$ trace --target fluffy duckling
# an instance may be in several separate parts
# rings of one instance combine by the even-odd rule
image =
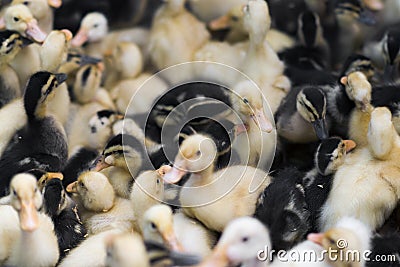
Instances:
[[[88,43],[84,49],[86,54],[93,57],[102,58],[106,54],[113,50],[116,44],[123,41],[136,43],[144,49],[148,42],[148,30],[141,28],[133,28],[133,29],[108,32],[108,23],[107,19],[103,14],[96,12],[89,13],[82,19],[79,30],[71,42],[72,46],[79,47],[86,43]]]
[[[13,0],[11,4],[14,5],[18,4],[22,4],[28,7],[32,13],[33,17],[38,21],[38,25],[44,32],[49,33],[53,30],[53,23],[54,17],[52,8],[58,8],[62,5],[62,0],[27,0],[29,1],[23,0]]]
[[[127,231],[131,230],[134,224],[135,218],[132,210],[132,206],[130,201],[116,196],[112,186],[105,175],[97,172],[85,172],[80,175],[77,181],[69,185],[66,190],[70,193],[74,193],[73,198],[78,204],[78,208],[81,207],[87,211],[82,211],[82,219],[89,233],[94,234],[110,229],[115,228]]]
[[[16,72],[9,66],[9,64],[21,50],[24,47],[32,43],[32,41],[22,36],[18,33],[14,31],[5,30],[0,32],[0,41],[1,45],[0,50],[0,76],[1,84],[0,91],[1,95],[0,102],[0,108],[12,101],[12,100],[21,96],[21,90],[18,77]]]
[[[150,33],[148,49],[152,61],[156,68],[160,70],[180,63],[192,61],[195,52],[205,44],[210,39],[210,35],[207,30],[204,24],[196,19],[190,12],[185,9],[185,0],[167,0],[159,9],[154,16]],[[176,77],[167,77],[173,81],[182,81],[192,76],[190,68],[185,69],[185,71],[181,70],[171,73]]]
[[[227,13],[231,8],[242,5],[246,4],[248,2],[245,0],[231,0],[227,1],[224,3],[215,2],[208,0],[202,2],[196,1],[190,0],[192,1],[188,1],[189,6],[191,11],[199,18],[203,21],[208,22],[209,22]]]
[[[122,115],[115,111],[111,110],[100,110],[94,115],[92,117],[89,121],[88,125],[90,129],[91,136],[90,140],[95,140],[92,142],[97,144],[98,149],[103,149],[114,133],[112,127],[115,122],[119,120],[123,119],[123,115]]]
[[[50,179],[45,185],[42,191],[43,197],[43,205],[45,213],[50,217],[51,217],[54,224],[54,230],[57,237],[60,254],[60,259],[64,258],[70,250],[79,245],[86,237],[86,230],[82,223],[78,214],[76,206],[70,198],[68,197],[60,179]]]
[[[190,219],[180,212],[173,214],[171,208],[165,205],[157,205],[148,209],[144,215],[141,225],[144,240],[152,241],[162,243],[175,251],[183,251],[204,257],[211,253],[211,248],[215,243],[215,237],[202,225],[197,221]],[[196,240],[195,244],[192,240]]]
[[[332,137],[327,139],[322,140],[315,153],[314,164],[316,166],[303,177],[303,183],[305,194],[305,199],[309,213],[310,211],[310,227],[311,231],[318,231],[317,223],[321,209],[327,198],[331,189],[334,174],[344,162],[347,153],[354,149],[357,144],[351,140],[343,140],[338,137]]]
[[[54,232],[54,226],[50,218],[46,215],[38,212],[42,205],[43,200],[37,185],[37,180],[33,175],[22,173],[13,177],[10,186],[9,205],[0,206],[0,213],[3,219],[1,221],[1,231],[0,235],[2,244],[0,250],[0,264],[8,266],[40,266],[44,267],[55,266],[59,257],[57,238]]]
[[[240,165],[225,168],[214,173],[214,166],[217,152],[215,143],[209,138],[198,134],[188,137],[181,145],[180,150],[174,161],[174,167],[164,176],[164,180],[169,183],[178,183],[186,173],[191,172],[190,176],[181,190],[179,199],[183,207],[183,212],[190,217],[197,219],[210,229],[221,232],[228,222],[237,217],[251,215],[254,213],[258,196],[270,182],[271,178],[266,173],[261,170],[251,167]],[[198,206],[208,203],[208,205]]]
[[[333,181],[332,188],[322,210],[320,218],[320,229],[326,230],[333,226],[341,218],[347,216],[354,216],[366,224],[372,229],[380,227],[395,207],[398,201],[398,197],[397,193],[399,185],[395,177],[399,175],[397,159],[399,152],[399,137],[392,124],[390,111],[386,108],[377,108],[372,111],[367,137],[368,139],[368,145],[355,151],[350,155],[347,156],[344,163],[336,172]],[[371,195],[379,189],[380,195],[371,199]]]
[[[261,89],[264,95],[269,97],[267,99],[273,113],[277,110],[281,101],[290,89],[290,82],[284,74],[284,64],[281,62],[276,54],[265,40],[266,34],[270,27],[271,22],[269,17],[267,15],[269,11],[268,6],[265,1],[259,0],[249,2],[244,8],[244,24],[245,28],[249,33],[249,47],[245,58],[242,65],[241,70],[253,80]]]
[[[64,130],[60,124],[51,116],[47,115],[47,104],[57,91],[57,87],[66,79],[66,74],[53,74],[49,72],[38,72],[31,77],[25,91],[24,100],[24,106],[27,118],[27,124],[20,130],[16,134],[4,152],[0,160],[0,168],[2,171],[1,188],[3,196],[13,174],[35,168],[40,168],[49,171],[61,171],[67,159],[67,144]]]
[[[221,237],[213,251],[212,255],[199,265],[203,267],[208,266],[219,266],[223,267],[240,265],[245,266],[254,266],[256,267],[267,266],[272,259],[268,258],[270,256],[266,254],[266,261],[262,261],[258,259],[259,251],[262,251],[266,248],[271,248],[271,241],[269,236],[269,232],[261,222],[254,218],[248,217],[243,217],[232,220],[226,227]]]

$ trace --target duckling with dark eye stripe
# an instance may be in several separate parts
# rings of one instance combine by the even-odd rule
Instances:
[[[25,171],[35,168],[39,168],[48,171],[52,171],[56,172],[61,171],[67,160],[67,143],[65,133],[63,127],[52,116],[47,114],[47,102],[53,97],[57,90],[58,85],[65,81],[67,75],[63,74],[55,74],[48,72],[37,72],[31,76],[26,88],[24,98],[24,107],[28,120],[24,128],[17,132],[0,159],[0,168],[2,175],[0,181],[0,195],[3,196],[13,175]]]

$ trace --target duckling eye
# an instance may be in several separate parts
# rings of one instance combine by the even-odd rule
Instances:
[[[19,20],[19,18],[17,17],[13,17],[13,20],[16,22],[20,21]]]
[[[331,245],[332,245],[336,244],[335,240],[334,240],[331,238],[328,239],[328,240]]]
[[[29,5],[29,2],[28,1],[24,1],[23,4],[25,5]]]
[[[152,222],[151,221],[150,226],[152,230],[156,230],[157,228],[157,226]]]
[[[200,156],[201,155],[201,151],[199,150],[197,151],[196,152],[196,156]]]
[[[239,17],[237,16],[231,16],[232,21],[236,21],[235,22],[239,21]]]
[[[16,193],[15,189],[13,189],[13,195],[17,196],[17,191]]]
[[[247,98],[243,98],[243,101],[245,104],[249,104],[249,102]]]
[[[247,237],[243,237],[241,241],[243,242],[241,243],[244,243],[248,242],[249,238]]]
[[[82,187],[86,187],[85,186],[83,182],[80,182],[80,186]]]
[[[93,27],[96,28],[100,25],[98,24],[94,24]]]

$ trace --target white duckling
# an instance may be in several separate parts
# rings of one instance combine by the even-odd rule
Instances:
[[[248,1],[250,2],[244,7],[244,27],[249,33],[249,46],[246,57],[243,63],[241,70],[247,75],[260,87],[268,102],[273,113],[276,111],[282,99],[290,89],[290,80],[283,74],[284,70],[284,65],[279,59],[277,55],[265,40],[265,37],[270,27],[271,22],[271,18],[267,15],[269,11],[268,6],[265,1],[261,0]]]
[[[337,221],[346,216],[353,216],[360,220],[372,229],[375,229],[383,224],[385,220],[390,214],[395,207],[399,199],[398,193],[400,188],[400,183],[397,178],[400,174],[398,160],[400,149],[400,139],[394,128],[390,111],[386,108],[377,108],[372,111],[367,137],[368,141],[368,145],[355,151],[346,157],[344,164],[338,169],[334,177],[331,191],[325,204],[322,208],[320,219],[320,229],[326,230],[332,227]],[[374,192],[380,192],[378,196]]]
[[[59,257],[57,238],[54,232],[54,226],[50,218],[44,214],[38,212],[42,205],[43,200],[40,191],[38,190],[36,178],[30,174],[22,173],[13,177],[10,186],[10,195],[6,197],[6,201],[2,200],[2,204],[10,204],[10,206],[0,206],[0,213],[3,218],[0,223],[0,238],[1,242],[0,251],[0,264],[10,266],[19,266],[23,267],[34,266],[44,267],[55,266]]]
[[[143,57],[139,48],[136,44],[125,42],[120,42],[113,51],[111,58],[112,64],[111,64],[113,72],[117,74],[115,86],[110,88],[112,98],[114,101],[119,112],[125,113],[129,110],[128,114],[133,114],[144,113],[151,109],[152,105],[155,101],[168,87],[165,81],[160,78],[149,73],[143,73]]]
[[[203,21],[208,22],[225,14],[233,7],[246,4],[249,0],[230,0],[222,2],[217,2],[210,0],[199,1],[195,0],[188,1],[190,8],[194,14],[198,17]]]
[[[162,243],[171,249],[177,251],[182,251],[197,255],[204,257],[211,253],[211,248],[215,243],[215,238],[203,225],[196,221],[187,217],[183,213],[179,212],[173,215],[171,208],[166,205],[154,205],[145,212],[141,225],[144,240]]]
[[[176,157],[174,163],[174,167],[164,176],[164,180],[170,183],[176,183],[181,180],[184,175],[189,172],[192,173],[180,192],[179,199],[181,203],[183,212],[190,217],[197,219],[210,229],[221,232],[228,222],[235,218],[254,214],[258,197],[265,187],[270,183],[271,179],[264,171],[252,167],[240,165],[224,168],[214,173],[214,166],[217,152],[215,143],[209,138],[199,134],[195,134],[185,139],[181,145],[179,153]]]
[[[204,24],[196,19],[190,12],[185,9],[185,0],[168,0],[155,14],[150,32],[148,51],[149,51],[151,59],[156,68],[160,70],[180,63],[189,62],[193,60],[194,53],[206,43],[210,39],[210,35],[207,30]],[[173,73],[167,78],[174,82],[182,81],[192,76],[191,70],[189,67]]]
[[[83,210],[82,213],[82,219],[87,229],[89,234],[94,234],[115,228],[125,231],[130,231],[134,224],[135,218],[132,211],[133,209],[130,201],[122,198],[116,197],[114,190],[107,177],[101,173],[97,172],[85,172],[79,176],[77,181],[69,185],[66,190],[70,193],[74,193],[73,198]]]
[[[18,4],[23,4],[27,6],[30,10],[35,19],[38,21],[38,25],[44,32],[49,33],[53,30],[53,26],[54,16],[52,8],[59,8],[62,4],[62,0],[13,0],[11,4],[13,5]]]
[[[104,54],[110,53],[119,42],[132,42],[138,44],[144,52],[144,47],[146,47],[148,42],[148,30],[141,28],[135,28],[124,30],[109,32],[107,18],[102,14],[97,12],[93,12],[88,14],[82,19],[80,28],[71,42],[72,46],[79,47],[86,43],[88,43],[84,50],[87,55],[99,58],[103,58]]]

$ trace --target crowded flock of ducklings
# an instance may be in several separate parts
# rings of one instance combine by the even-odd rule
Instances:
[[[132,17],[122,28],[113,22],[120,13],[103,14],[105,1],[98,1],[99,10],[87,1],[63,0],[14,0],[0,2],[0,251],[0,265],[11,267],[60,267],[235,266],[400,266],[400,29],[400,0],[340,0],[324,1],[302,0],[201,0],[127,1],[119,7],[129,14],[127,7],[135,6],[145,15]],[[351,251],[370,252],[367,257],[337,257]],[[317,259],[290,257],[313,251]],[[327,251],[335,251],[336,257],[318,257]],[[79,30],[72,26],[75,20],[80,20]],[[67,25],[55,30],[52,25]]]

